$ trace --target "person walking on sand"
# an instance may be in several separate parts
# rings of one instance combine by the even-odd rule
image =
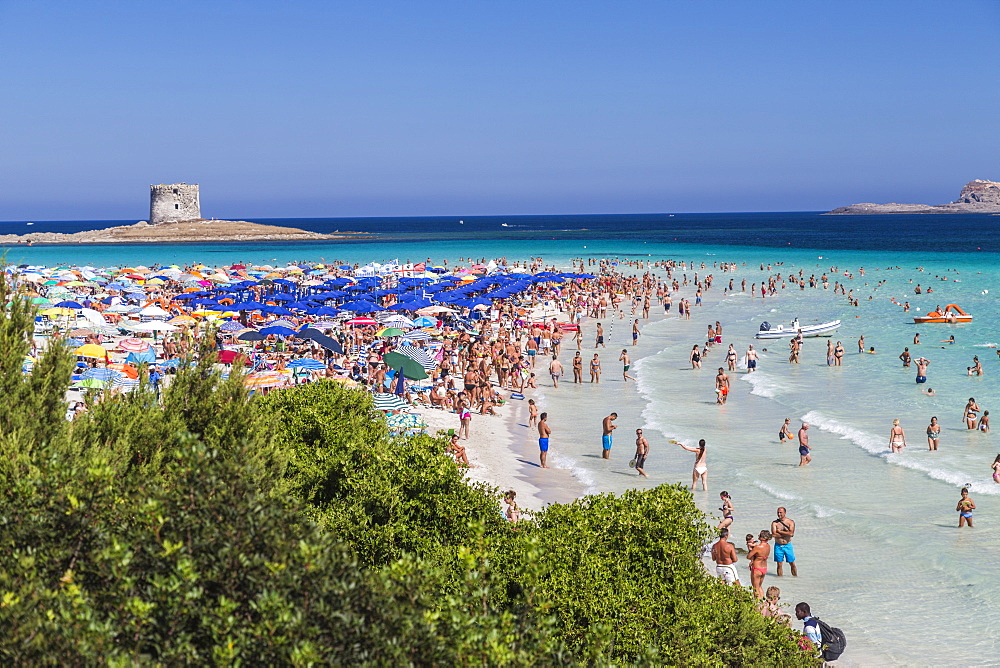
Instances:
[[[774,559],[776,563],[777,576],[783,576],[783,563],[787,561],[790,566],[792,576],[797,577],[797,570],[796,561],[792,539],[795,533],[795,522],[786,516],[786,508],[780,506],[777,510],[777,518],[772,521],[770,529],[775,541],[774,552]]]
[[[728,540],[730,533],[729,528],[723,528],[720,532],[720,539],[712,546],[711,553],[712,560],[716,563],[716,575],[727,584],[734,584],[737,586],[741,586],[736,565],[738,558],[734,546]]]
[[[540,452],[540,459],[541,469],[549,468],[546,463],[547,457],[547,453],[549,449],[549,441],[551,430],[547,422],[548,412],[543,412],[540,416],[539,422],[537,428],[539,436],[538,441]]]
[[[930,451],[935,451],[938,449],[939,439],[941,428],[938,422],[938,418],[935,416],[930,419],[930,423],[926,430],[928,445]]]
[[[590,367],[591,383],[600,383],[601,367],[600,359],[597,353],[595,353],[590,363]]]
[[[956,511],[960,513],[958,528],[962,528],[967,523],[970,528],[973,528],[972,516],[972,512],[976,509],[976,505],[969,496],[969,487],[963,487],[961,491],[961,498],[956,507]]]
[[[927,367],[931,364],[929,360],[923,357],[920,357],[915,360],[916,366],[916,375],[915,382],[918,384],[926,383],[927,379]]]
[[[649,449],[649,445],[647,440],[643,435],[642,429],[636,429],[636,445],[635,462],[634,467],[639,474],[644,477],[648,477],[644,470],[645,463]]]
[[[811,463],[811,447],[809,444],[809,437],[808,435],[809,423],[803,422],[797,434],[799,442],[799,449],[800,459],[799,466],[804,466]]]
[[[549,372],[552,379],[554,388],[558,388],[559,384],[559,379],[563,373],[563,368],[561,362],[559,362],[557,355],[553,354],[552,356],[552,360],[549,365]]]
[[[893,420],[893,425],[890,434],[890,439],[889,444],[891,452],[898,453],[906,446],[905,437],[905,433],[903,429],[900,425],[900,421],[898,418]]]
[[[631,365],[631,361],[627,349],[623,349],[619,359],[623,364],[623,381],[626,382],[630,379],[635,381],[635,378],[627,374]]]
[[[773,537],[769,530],[761,530],[758,536],[759,542],[750,549],[747,556],[750,563],[751,583],[754,593],[759,600],[764,598],[763,582],[767,571],[767,562],[771,552],[771,547],[768,541]]]
[[[612,423],[617,419],[618,415],[615,411],[603,418],[602,425],[602,459],[610,459],[610,454],[613,444],[613,431],[618,427]]]
[[[579,349],[575,354],[572,360],[573,382],[575,384],[582,383],[582,366],[583,362]]]
[[[696,453],[696,458],[692,474],[692,482],[691,489],[695,491],[697,483],[700,477],[703,491],[707,491],[707,471],[706,458],[707,452],[705,439],[700,439],[699,444],[697,448],[678,443],[682,448],[690,452]]]

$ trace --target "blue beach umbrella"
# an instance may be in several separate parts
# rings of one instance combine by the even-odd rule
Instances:
[[[296,336],[297,332],[291,328],[280,326],[270,326],[262,328],[259,332],[262,336],[274,335],[283,337]]]

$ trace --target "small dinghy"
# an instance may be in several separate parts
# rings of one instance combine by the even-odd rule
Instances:
[[[756,339],[770,339],[791,338],[801,333],[802,337],[830,336],[842,324],[839,320],[813,325],[801,325],[796,317],[788,328],[780,324],[775,326],[767,322],[762,323],[759,330],[755,336]]]
[[[933,310],[922,316],[914,316],[914,322],[918,324],[929,323],[963,323],[972,321],[973,316],[954,304],[950,304],[945,307],[943,311]]]

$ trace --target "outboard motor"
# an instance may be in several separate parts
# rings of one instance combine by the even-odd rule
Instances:
[[[771,327],[771,325],[767,322],[765,321],[761,323],[759,331],[763,332],[770,331]]]

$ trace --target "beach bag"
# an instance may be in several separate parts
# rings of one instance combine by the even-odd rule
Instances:
[[[847,644],[846,637],[842,630],[838,628],[832,627],[818,618],[816,618],[821,634],[823,649],[821,656],[825,661],[833,661],[839,658],[846,649]]]

